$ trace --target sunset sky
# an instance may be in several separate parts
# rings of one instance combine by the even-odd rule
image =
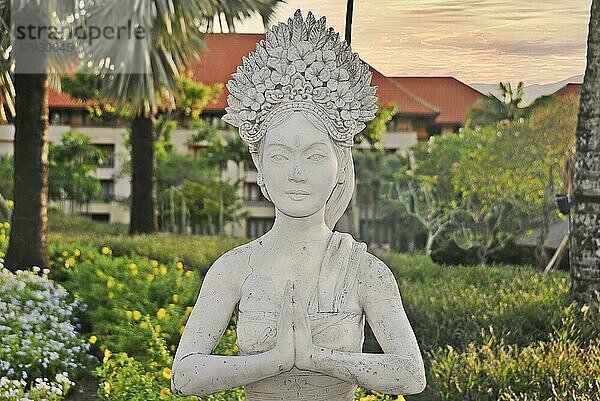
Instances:
[[[501,81],[523,81],[527,84],[554,82],[584,73],[587,31],[591,0],[536,0],[532,1],[514,0],[355,0],[352,47],[363,59],[388,76],[453,76],[467,83],[495,83]],[[305,13],[311,9],[316,17],[326,15],[328,24],[343,35],[346,0],[289,0],[279,8],[276,19],[280,21],[292,15],[298,7]],[[237,32],[262,32],[259,19],[249,21],[238,28]]]

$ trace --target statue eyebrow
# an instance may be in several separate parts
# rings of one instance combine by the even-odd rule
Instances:
[[[272,143],[267,146],[266,149],[268,149],[272,147],[281,147],[286,149],[292,151],[295,149],[293,148],[288,146],[280,143]],[[306,147],[305,149],[308,149],[315,146],[322,145],[326,146],[327,145],[326,143],[322,141],[318,141],[318,142],[313,143]]]

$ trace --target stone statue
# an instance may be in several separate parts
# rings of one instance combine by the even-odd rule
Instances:
[[[350,401],[357,386],[392,394],[420,393],[425,387],[424,366],[415,336],[403,308],[397,284],[389,268],[350,235],[331,230],[348,205],[354,188],[354,169],[351,151],[353,139],[377,113],[375,87],[370,87],[371,72],[330,27],[326,29],[324,17],[317,21],[310,12],[304,21],[298,9],[293,18],[272,28],[230,80],[227,114],[222,118],[238,128],[241,136],[248,144],[258,172],[257,182],[264,194],[275,205],[276,213],[273,228],[261,237],[224,254],[210,267],[184,331],[173,364],[172,388],[175,394],[203,396],[244,385],[247,401],[290,400],[317,400]],[[238,310],[237,331],[238,356],[211,356],[237,305]],[[362,354],[365,317],[385,354]]]

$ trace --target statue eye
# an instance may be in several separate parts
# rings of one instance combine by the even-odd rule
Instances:
[[[309,160],[317,161],[320,161],[328,157],[322,154],[314,154],[308,157]]]
[[[289,159],[285,156],[281,154],[274,154],[270,157],[274,160],[277,161],[284,161]]]

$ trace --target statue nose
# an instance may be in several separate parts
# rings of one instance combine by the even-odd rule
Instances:
[[[304,173],[300,167],[296,164],[295,164],[293,168],[290,172],[289,179],[292,181],[297,182],[301,182],[305,181],[305,178]]]

